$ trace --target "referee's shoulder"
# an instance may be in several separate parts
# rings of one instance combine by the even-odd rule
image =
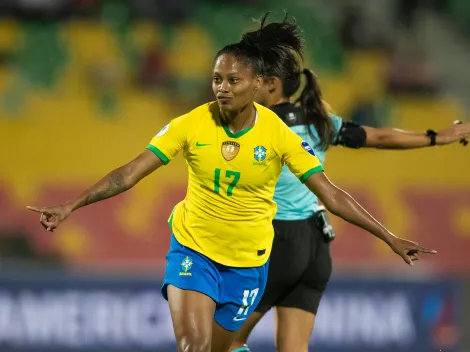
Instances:
[[[281,121],[277,114],[270,109],[264,106],[257,103],[255,103],[255,107],[258,111],[259,117],[265,119],[271,123],[278,123]]]

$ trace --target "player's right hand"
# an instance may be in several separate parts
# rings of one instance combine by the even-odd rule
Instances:
[[[56,205],[58,206],[41,207],[31,206],[27,206],[27,209],[32,211],[41,213],[40,220],[41,225],[48,231],[53,232],[59,225],[63,221],[69,216],[72,210],[69,206],[65,205]]]

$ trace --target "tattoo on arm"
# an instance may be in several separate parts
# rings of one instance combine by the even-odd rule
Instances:
[[[127,186],[126,186],[124,178],[120,170],[118,169],[110,173],[106,178],[108,184],[104,187],[98,188],[100,189],[92,190],[89,195],[86,199],[84,205],[86,205],[106,199],[114,196],[127,190]]]

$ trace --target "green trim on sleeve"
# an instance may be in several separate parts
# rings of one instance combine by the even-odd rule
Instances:
[[[324,171],[324,169],[322,165],[320,165],[318,166],[313,168],[304,173],[299,179],[303,184],[309,177],[315,173],[322,171]]]
[[[156,147],[153,145],[150,144],[145,148],[151,151],[159,158],[160,158],[164,165],[167,165],[169,162],[170,161],[167,156]]]
[[[172,211],[172,212],[168,221],[169,226],[172,232],[173,232],[173,219],[175,208]]]

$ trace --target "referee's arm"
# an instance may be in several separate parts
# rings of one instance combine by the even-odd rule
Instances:
[[[392,128],[375,128],[367,126],[362,126],[350,121],[343,121],[337,138],[334,144],[356,149],[364,147],[382,149],[411,149],[427,147],[437,145],[445,145],[464,140],[470,137],[470,123],[466,123],[454,124],[444,129],[438,131],[430,130],[419,132],[408,131]]]
[[[376,128],[365,126],[361,126],[366,133],[366,138],[364,147],[383,149],[407,149],[420,148],[430,146],[430,139],[425,132],[412,132],[390,128]]]

